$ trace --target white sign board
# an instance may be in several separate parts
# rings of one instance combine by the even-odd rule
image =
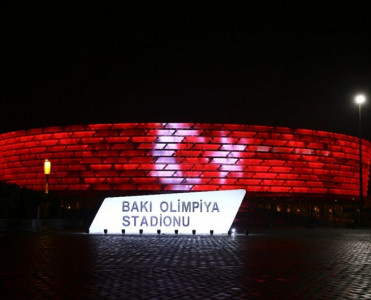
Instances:
[[[89,233],[103,233],[106,229],[109,234],[121,234],[123,229],[128,234],[138,234],[141,229],[144,234],[156,234],[160,229],[161,233],[170,234],[174,234],[175,230],[180,234],[192,234],[194,229],[197,234],[210,234],[210,229],[216,234],[228,233],[246,192],[244,189],[238,190],[232,190],[205,192],[199,192],[123,197],[111,197],[104,200],[89,229]]]

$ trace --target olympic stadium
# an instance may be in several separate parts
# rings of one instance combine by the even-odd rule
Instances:
[[[315,130],[253,125],[196,123],[115,123],[48,127],[16,131],[0,134],[0,180],[2,184],[16,186],[22,190],[44,193],[47,183],[48,197],[42,201],[43,214],[50,214],[54,216],[79,216],[84,212],[97,209],[105,197],[116,195],[144,195],[160,193],[246,189],[246,195],[238,215],[243,222],[258,221],[261,211],[265,211],[264,223],[276,220],[289,219],[308,218],[324,224],[344,224],[358,218],[370,223],[367,216],[369,202],[368,191],[371,157],[371,143],[365,139],[361,141],[362,153],[359,152],[360,138],[339,133]],[[47,159],[51,165],[50,174],[44,175],[44,163]],[[362,199],[360,195],[360,174],[362,174]],[[363,169],[360,173],[360,156]]]

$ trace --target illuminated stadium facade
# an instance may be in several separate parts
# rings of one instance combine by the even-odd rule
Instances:
[[[246,199],[330,199],[357,200],[359,196],[359,138],[337,133],[304,129],[248,125],[188,123],[125,123],[123,124],[100,124],[42,128],[10,132],[0,135],[0,181],[33,190],[43,190],[45,186],[45,176],[43,172],[43,162],[46,158],[52,162],[52,170],[49,180],[49,189],[58,194],[77,192],[81,194],[95,192],[108,195],[114,193],[121,195],[166,191],[202,191],[236,189],[245,189],[247,193]],[[370,171],[371,151],[371,143],[363,139],[362,143],[363,167],[363,196],[367,196]]]

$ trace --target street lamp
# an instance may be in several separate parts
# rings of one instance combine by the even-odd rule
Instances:
[[[51,162],[47,159],[45,159],[44,164],[44,173],[46,177],[46,183],[45,190],[45,194],[48,194],[48,179],[50,174],[51,168]]]
[[[366,98],[364,94],[359,94],[355,96],[355,103],[358,104],[359,108],[359,192],[360,210],[360,214],[361,220],[360,220],[362,223],[362,215],[363,195],[363,180],[362,159],[362,131],[361,112],[361,108],[362,104],[366,102]]]
[[[47,159],[45,159],[44,164],[44,173],[46,177],[45,195],[45,197],[47,197],[48,191],[48,178],[50,174],[51,168],[51,162]],[[37,209],[37,228],[39,231],[41,223],[40,220],[40,215],[41,205],[40,201],[39,201]]]

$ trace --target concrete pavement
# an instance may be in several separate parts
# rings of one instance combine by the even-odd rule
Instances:
[[[249,235],[216,236],[136,235],[91,235],[84,233],[48,232],[36,233],[8,233],[0,235],[0,299],[274,299],[371,299],[371,229],[336,229],[272,228],[254,231]]]

